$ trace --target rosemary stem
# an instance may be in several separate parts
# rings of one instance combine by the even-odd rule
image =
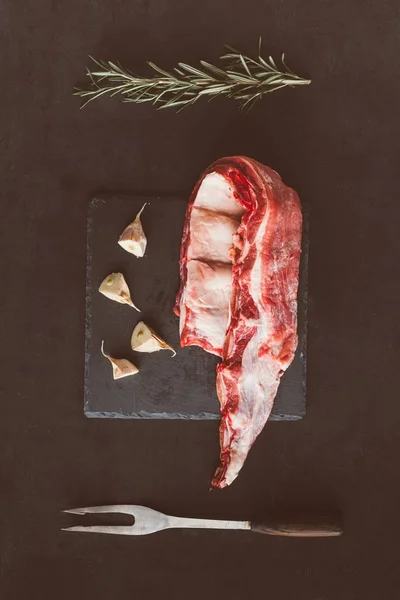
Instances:
[[[125,101],[138,103],[151,102],[159,108],[176,107],[180,110],[194,103],[204,95],[210,99],[220,96],[232,98],[238,101],[241,107],[251,108],[253,104],[267,94],[285,87],[292,87],[311,84],[311,80],[302,78],[291,71],[286,65],[283,54],[281,61],[283,65],[279,68],[271,56],[266,61],[260,54],[256,60],[228,47],[230,52],[220,57],[223,65],[217,66],[202,60],[199,68],[181,62],[172,74],[151,62],[147,63],[157,74],[153,77],[139,77],[118,65],[109,61],[100,61],[91,57],[96,66],[94,70],[87,69],[90,85],[89,89],[76,89],[75,94],[84,100],[83,106],[104,95],[121,95]]]

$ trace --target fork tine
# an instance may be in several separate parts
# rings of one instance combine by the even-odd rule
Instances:
[[[83,515],[87,514],[112,513],[121,513],[133,515],[132,508],[134,507],[127,505],[106,505],[102,506],[96,506],[71,509],[64,510],[63,512],[71,514]]]
[[[62,528],[62,531],[80,532],[95,533],[111,534],[124,535],[134,535],[133,526],[73,526],[68,528]]]

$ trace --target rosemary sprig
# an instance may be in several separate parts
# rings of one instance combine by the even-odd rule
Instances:
[[[197,68],[184,63],[178,63],[178,67],[170,73],[151,62],[147,63],[156,74],[150,78],[141,77],[110,61],[100,61],[90,57],[98,68],[92,71],[87,68],[87,75],[92,83],[89,89],[76,89],[75,94],[84,100],[82,107],[98,97],[105,95],[113,96],[120,94],[126,102],[144,103],[148,101],[159,108],[176,107],[180,110],[193,104],[203,97],[210,99],[223,96],[239,101],[241,109],[249,109],[266,94],[288,86],[309,85],[311,80],[301,78],[288,68],[283,53],[281,59],[282,67],[278,68],[271,55],[266,61],[261,55],[261,39],[257,59],[250,58],[231,47],[227,46],[228,52],[219,58],[224,63],[219,67],[204,61],[200,61],[201,68]]]

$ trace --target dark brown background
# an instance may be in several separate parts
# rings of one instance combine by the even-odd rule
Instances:
[[[398,382],[399,358],[399,202],[398,198],[399,14],[398,1],[274,0],[204,0],[68,0],[2,0],[0,7],[2,49],[1,262],[1,368],[0,479],[1,598],[12,600],[29,598],[119,600],[131,598],[228,599],[267,597],[286,600],[373,600],[398,596],[400,412]],[[244,152],[275,168],[311,207],[308,414],[302,423],[271,423],[255,446],[237,483],[224,493],[207,492],[217,455],[217,423],[175,422],[88,421],[82,413],[85,261],[85,222],[88,198],[98,191],[188,192],[202,169],[219,156]],[[216,59],[225,42],[253,52],[261,32],[266,50],[276,57],[283,49],[292,68],[314,79],[310,88],[278,92],[259,104],[247,118],[240,115],[232,102],[203,103],[180,115],[104,100],[80,112],[71,87],[82,79],[88,55],[117,60],[140,71],[146,58],[170,67],[178,60]],[[177,514],[220,517],[261,517],[277,505],[335,507],[343,511],[346,533],[341,540],[301,541],[231,533],[168,532],[140,539],[61,534],[63,507],[132,501]]]

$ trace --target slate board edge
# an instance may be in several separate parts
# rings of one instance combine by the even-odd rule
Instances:
[[[91,252],[93,231],[92,222],[89,218],[91,212],[98,202],[104,202],[106,201],[99,198],[94,198],[89,202],[87,214],[87,229],[86,252],[86,273],[85,296],[85,348],[84,371],[84,412],[85,416],[88,416],[87,409],[90,403],[90,398],[91,392],[88,384],[89,378],[89,369],[90,353],[89,344],[91,337],[92,328],[91,305],[91,270],[92,256]]]
[[[310,206],[307,202],[302,205],[303,220],[302,239],[302,251],[300,267],[300,272],[302,268],[303,270],[304,283],[303,294],[304,318],[305,322],[304,327],[304,331],[301,342],[301,353],[303,369],[304,369],[302,383],[303,389],[303,393],[305,400],[304,410],[297,420],[303,419],[306,414],[307,408],[307,349],[308,333],[308,287],[309,265],[310,226]]]
[[[121,419],[140,420],[181,420],[204,421],[220,421],[220,416],[213,413],[200,413],[196,415],[192,415],[180,413],[172,413],[168,412],[154,413],[143,411],[133,413],[125,414],[119,412],[95,411],[89,411],[89,410],[84,413],[87,418]],[[286,415],[272,414],[268,421],[282,422],[280,421],[289,422],[298,421],[302,419],[304,415],[295,416],[293,415]]]

